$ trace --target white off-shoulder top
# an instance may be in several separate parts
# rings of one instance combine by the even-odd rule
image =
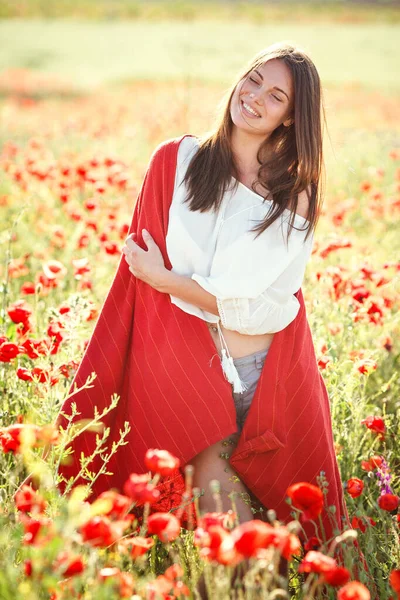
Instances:
[[[185,171],[200,144],[195,136],[187,136],[179,144],[174,191],[169,213],[169,220],[166,241],[167,252],[174,272],[191,278],[216,298],[219,315],[211,313],[170,294],[171,302],[183,310],[208,322],[217,324],[223,346],[222,366],[225,374],[234,387],[234,391],[243,391],[247,388],[240,380],[219,325],[239,333],[252,335],[279,332],[294,320],[301,305],[293,294],[301,287],[307,262],[312,252],[314,234],[305,242],[306,231],[293,229],[287,245],[286,240],[290,211],[286,209],[283,214],[256,239],[251,229],[265,218],[272,203],[239,182],[235,193],[231,190],[225,193],[220,209],[203,212],[189,210],[188,204],[183,202],[187,195],[187,190],[183,182]],[[296,213],[294,225],[302,230],[309,221]],[[232,177],[232,187],[236,180]]]

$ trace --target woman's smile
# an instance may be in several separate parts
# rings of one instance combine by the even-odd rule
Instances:
[[[241,103],[242,103],[242,107],[245,112],[249,117],[258,119],[261,118],[261,115],[246,102],[242,100]]]

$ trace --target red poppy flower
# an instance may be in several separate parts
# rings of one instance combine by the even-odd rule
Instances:
[[[158,473],[163,476],[167,476],[171,474],[178,468],[180,464],[180,460],[169,452],[165,450],[153,449],[149,449],[146,453],[144,458],[145,464],[149,470],[153,472]]]
[[[43,264],[43,271],[45,275],[48,279],[62,279],[67,274],[67,270],[64,264],[57,260],[49,260]]]
[[[102,515],[91,518],[79,528],[82,536],[82,540],[95,547],[103,547],[111,545],[122,536],[123,532],[130,524],[130,519],[116,521],[112,521],[107,517]]]
[[[31,512],[42,513],[46,507],[47,503],[38,492],[28,485],[23,485],[16,493],[14,497],[15,504],[17,509],[22,512]]]
[[[340,588],[337,593],[337,600],[370,600],[370,593],[368,589],[361,583],[357,581],[352,581],[347,583],[344,587]]]
[[[153,538],[149,537],[146,538],[141,536],[132,536],[134,537],[124,538],[118,543],[118,548],[119,552],[129,551],[130,555],[134,559],[146,553],[155,543]]]
[[[39,447],[49,443],[57,443],[59,434],[53,425],[49,425],[41,427],[31,424],[23,424],[19,423],[4,428],[0,428],[0,442],[4,452],[20,453],[23,444],[26,447]]]
[[[362,374],[369,374],[373,371],[377,369],[377,362],[372,359],[366,358],[357,362],[355,366],[358,371]]]
[[[11,304],[7,310],[7,312],[11,320],[15,323],[26,323],[29,319],[32,314],[33,310],[31,306],[23,299],[15,302]]]
[[[159,512],[151,514],[148,518],[148,530],[149,534],[155,534],[164,542],[169,542],[177,538],[180,533],[180,521],[176,516],[170,513],[163,513]]]
[[[140,506],[146,503],[154,504],[160,495],[160,491],[155,488],[154,484],[149,483],[150,477],[148,474],[139,475],[134,473],[129,476],[127,481],[125,482],[123,490],[128,497],[135,501],[136,505]]]
[[[301,518],[302,522],[312,519],[316,519],[321,514],[323,507],[323,492],[319,487],[306,482],[300,482],[289,486],[286,492],[287,496],[292,500],[292,505],[297,508],[303,511]]]
[[[209,525],[206,530],[201,527],[197,527],[194,534],[194,544],[200,548],[200,556],[209,561],[215,561],[224,565],[235,565],[243,559],[243,556],[235,549],[233,537],[220,524]]]
[[[23,562],[24,573],[26,577],[31,577],[33,572],[33,564],[31,560],[29,559],[25,559],[24,564]]]
[[[209,526],[217,524],[230,531],[234,526],[237,515],[231,508],[226,512],[212,512],[204,513],[199,519],[199,524],[203,529],[207,529]]]
[[[164,573],[164,576],[171,580],[172,581],[180,577],[183,577],[184,573],[184,571],[181,565],[175,563],[168,567]]]
[[[0,346],[0,362],[8,363],[21,353],[21,347],[11,342],[3,342]]]
[[[299,572],[304,572],[308,573],[312,572],[319,573],[323,573],[327,571],[331,571],[337,568],[337,564],[334,558],[327,556],[322,553],[318,551],[309,551],[305,556],[301,562],[298,569]]]
[[[99,578],[102,582],[108,579],[114,579],[116,586],[118,590],[119,597],[126,598],[130,598],[133,594],[135,587],[135,581],[133,577],[130,573],[120,571],[120,569],[116,567],[103,567],[99,572]]]
[[[364,487],[364,483],[361,479],[354,477],[355,478],[350,478],[346,483],[346,487],[347,491],[351,496],[353,498],[359,497],[362,493]]]
[[[53,568],[61,571],[62,576],[66,578],[72,576],[81,574],[85,568],[85,564],[82,557],[78,555],[74,555],[66,551],[61,551],[53,563]]]
[[[322,580],[332,586],[336,587],[341,586],[345,584],[349,581],[350,577],[350,573],[346,568],[337,566],[333,569],[329,571],[323,572],[321,575]]]
[[[24,513],[20,513],[19,519],[23,524],[24,529],[23,544],[38,546],[45,546],[53,537],[55,532],[54,529],[54,525],[51,519],[40,514],[33,518],[28,516]]]
[[[255,556],[258,550],[267,547],[270,536],[274,527],[269,524],[257,519],[253,519],[253,520],[245,522],[237,526],[232,532],[232,538],[236,551],[246,557],[250,557]]]
[[[389,578],[389,582],[391,586],[396,592],[399,597],[400,595],[400,569],[395,569],[391,571]]]
[[[383,459],[380,455],[374,455],[370,457],[368,461],[361,461],[361,467],[363,470],[368,472],[380,467],[382,465]]]
[[[378,504],[381,509],[385,510],[390,512],[395,510],[399,507],[400,500],[399,496],[392,494],[386,494],[388,493],[381,495],[378,499]]]
[[[112,490],[107,490],[99,495],[95,502],[106,502],[110,506],[104,508],[104,512],[100,511],[106,516],[120,518],[124,516],[128,509],[131,505],[131,499]]]
[[[322,543],[320,539],[315,536],[313,536],[307,540],[304,544],[304,549],[306,552],[312,550],[316,550],[320,547]]]
[[[372,518],[367,516],[363,516],[362,518],[356,517],[358,516],[353,516],[351,522],[353,530],[354,529],[360,529],[364,534],[367,528],[367,524],[373,526],[377,525],[376,524],[376,523]]]
[[[384,421],[382,417],[376,416],[369,416],[367,417],[361,421],[361,424],[365,424],[367,428],[376,433],[383,435],[385,431],[385,425]]]

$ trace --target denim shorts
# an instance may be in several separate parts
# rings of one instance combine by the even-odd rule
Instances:
[[[238,431],[240,433],[243,428],[245,420],[249,411],[264,364],[269,348],[243,357],[232,359],[242,381],[246,382],[247,388],[243,393],[232,392],[236,410]]]

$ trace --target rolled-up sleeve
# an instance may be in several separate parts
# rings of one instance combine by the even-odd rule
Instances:
[[[253,285],[247,285],[245,266],[243,262],[237,261],[235,274],[234,266],[231,262],[230,269],[217,275],[211,270],[210,276],[206,277],[195,274],[191,277],[207,291],[216,297],[217,306],[222,325],[227,329],[250,335],[274,333],[282,330],[296,318],[300,308],[300,303],[294,295],[301,287],[305,272],[307,262],[312,250],[312,241],[300,250],[296,245],[297,252],[293,251],[292,259],[289,263],[287,253],[279,274],[279,267],[275,263],[273,273],[279,275],[265,288],[260,291],[260,281]],[[268,277],[260,273],[258,280],[268,282]],[[227,295],[233,291],[238,291],[233,295]]]

